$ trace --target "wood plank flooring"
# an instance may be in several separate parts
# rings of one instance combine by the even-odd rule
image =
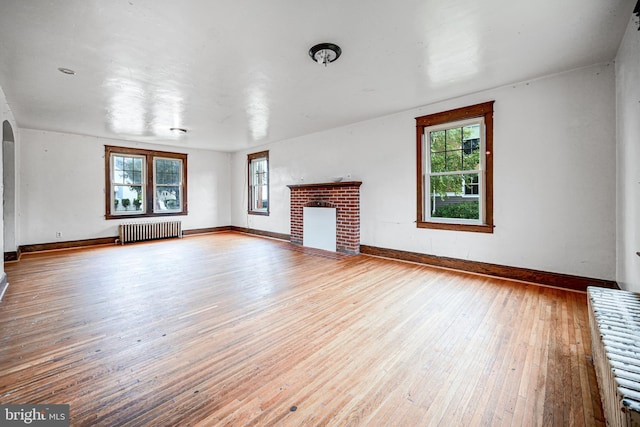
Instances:
[[[5,266],[10,285],[0,307],[0,403],[70,404],[72,426],[240,426],[244,425],[315,426],[389,426],[604,425],[591,356],[585,294],[483,277],[366,256],[328,257],[293,249],[288,243],[229,232],[147,243],[31,254]]]

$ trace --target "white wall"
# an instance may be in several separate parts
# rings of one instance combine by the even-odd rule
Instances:
[[[20,245],[116,236],[119,224],[127,220],[105,220],[105,180],[104,145],[112,145],[188,153],[188,193],[189,215],[174,218],[181,218],[185,230],[230,225],[229,194],[230,155],[226,153],[161,146],[52,132],[21,129],[22,140],[19,147],[21,180],[19,191],[21,197],[20,212]],[[56,232],[61,232],[61,237],[56,239]]]
[[[640,33],[635,18],[631,18],[616,58],[616,100],[617,122],[617,264],[616,277],[619,285],[624,289],[640,292],[640,257],[636,255],[640,248]]]
[[[289,191],[286,184],[325,182],[331,177],[351,175],[351,180],[361,180],[361,243],[374,246],[609,280],[615,280],[615,90],[613,64],[601,64],[532,81],[507,86],[340,128],[266,145],[232,155],[231,215],[233,225],[289,234]],[[415,117],[495,99],[494,127],[494,201],[495,233],[489,234],[423,229],[416,229],[416,176]],[[263,150],[270,150],[271,194],[271,216],[265,217],[246,216],[246,153]]]

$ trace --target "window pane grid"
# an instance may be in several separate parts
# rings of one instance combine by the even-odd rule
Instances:
[[[434,173],[443,172],[478,169],[480,166],[480,124],[474,124],[429,132],[430,152],[429,170]]]
[[[426,173],[423,188],[428,191],[424,207],[425,217],[448,221],[478,222],[482,221],[482,202],[481,197],[482,189],[483,163],[480,155],[482,147],[481,135],[482,127],[482,121],[460,124],[452,123],[448,126],[437,129],[425,128],[425,132],[428,158],[425,159]]]
[[[112,182],[122,184],[142,184],[143,158],[119,156],[114,155],[112,158],[113,160],[113,171]]]

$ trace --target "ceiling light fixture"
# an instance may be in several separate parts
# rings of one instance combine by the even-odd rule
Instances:
[[[169,130],[177,134],[185,134],[187,133],[187,129],[183,128],[173,127],[172,126]]]
[[[309,54],[311,58],[319,64],[322,64],[326,67],[328,63],[333,62],[339,58],[342,52],[340,47],[335,44],[329,43],[321,43],[314,46],[309,50]]]
[[[60,67],[59,66],[58,71],[59,71],[64,74],[70,75],[74,75],[77,73],[73,70],[68,68]]]

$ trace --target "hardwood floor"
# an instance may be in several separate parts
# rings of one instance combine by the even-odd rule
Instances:
[[[228,232],[166,241],[24,255],[20,262],[5,264],[10,285],[0,307],[0,403],[69,403],[73,426],[318,425],[476,426],[511,425],[604,425],[590,352],[586,294],[506,281],[366,256],[320,256],[279,241]]]

